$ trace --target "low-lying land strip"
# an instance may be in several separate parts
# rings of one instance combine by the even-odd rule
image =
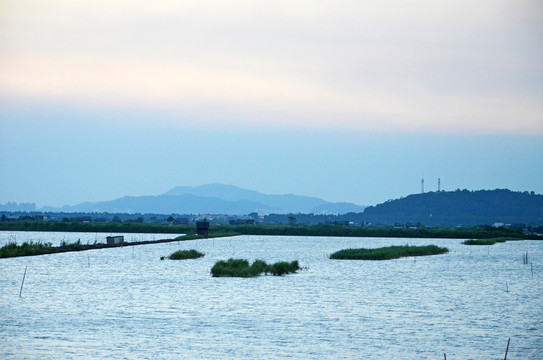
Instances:
[[[399,238],[443,238],[466,239],[481,239],[501,237],[513,237],[521,239],[529,239],[540,240],[542,236],[532,235],[524,235],[521,230],[514,229],[496,228],[489,226],[483,228],[429,227],[421,227],[414,229],[397,228],[384,226],[380,227],[366,226],[314,225],[266,225],[262,224],[250,225],[233,225],[211,224],[209,231],[210,235],[218,233],[235,233],[243,235],[272,235],[305,236],[350,237],[376,237]],[[194,225],[168,225],[144,223],[110,223],[91,222],[87,223],[77,222],[31,221],[5,221],[0,223],[0,230],[15,231],[37,231],[82,232],[136,233],[153,233],[192,234],[195,230]]]
[[[10,243],[0,248],[0,258],[43,255],[67,252],[80,251],[128,246],[146,245],[200,239],[224,237],[239,235],[234,233],[216,233],[206,237],[200,235],[190,234],[172,239],[166,239],[146,241],[124,242],[121,244],[107,244],[103,243],[87,244],[83,244],[79,241],[72,243],[67,243],[63,242],[60,246],[54,246],[50,243],[32,242],[25,242],[22,244]]]
[[[497,238],[479,239],[473,239],[467,240],[462,243],[465,245],[493,245],[496,243],[501,243],[509,241],[516,241],[521,240],[523,239],[508,237],[495,237]]]

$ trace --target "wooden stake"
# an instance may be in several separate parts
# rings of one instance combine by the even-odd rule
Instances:
[[[23,287],[26,274],[27,270],[27,266],[26,264],[24,273],[21,286],[19,296],[21,297]]]
[[[504,360],[508,359],[507,358],[508,350],[510,343],[510,339],[509,337],[508,342],[505,355]]]

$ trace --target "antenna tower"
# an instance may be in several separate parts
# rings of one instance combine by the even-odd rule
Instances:
[[[424,192],[424,179],[422,179],[421,182],[421,194],[425,193]]]
[[[440,178],[438,178],[438,192],[442,191],[440,189]]]

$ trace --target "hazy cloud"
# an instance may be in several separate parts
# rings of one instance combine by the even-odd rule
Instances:
[[[239,124],[259,122],[263,124],[286,123],[304,127],[315,126],[372,129],[420,130],[454,132],[543,133],[543,83],[540,9],[538,2],[486,1],[479,2],[417,1],[304,1],[298,2],[276,1],[207,1],[193,2],[163,1],[156,3],[137,1],[23,1],[4,3],[0,39],[0,87],[2,96],[32,101],[36,98],[98,106],[116,104],[122,107],[138,106],[169,110],[178,114],[196,114],[219,125],[235,121]]]

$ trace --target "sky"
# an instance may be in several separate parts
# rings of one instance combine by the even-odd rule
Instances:
[[[508,188],[512,190],[543,192],[543,2],[536,0],[429,1],[425,0],[335,1],[320,0],[284,1],[230,1],[48,0],[8,0],[0,2],[0,202],[34,202],[39,206],[73,205],[86,201],[112,200],[126,195],[158,195],[176,186],[193,186],[219,182],[271,194],[293,194],[315,196],[326,200],[372,205],[421,191],[421,179],[425,179],[425,191],[436,191],[439,177],[442,190]]]

